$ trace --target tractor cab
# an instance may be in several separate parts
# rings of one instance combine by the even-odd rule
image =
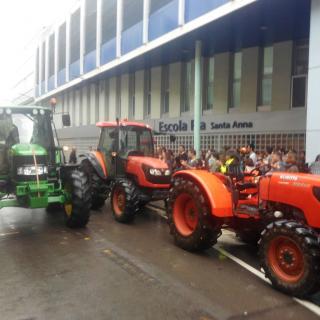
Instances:
[[[126,174],[126,165],[129,158],[134,157],[153,157],[154,153],[153,138],[151,129],[149,126],[139,123],[123,121],[119,122],[106,122],[98,123],[97,126],[101,128],[101,132],[98,150],[102,153],[105,158],[108,175],[108,177],[120,176]]]

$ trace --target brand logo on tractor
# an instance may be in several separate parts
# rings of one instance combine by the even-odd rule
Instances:
[[[298,177],[297,176],[285,175],[281,175],[280,178],[282,180],[297,181],[298,179]]]

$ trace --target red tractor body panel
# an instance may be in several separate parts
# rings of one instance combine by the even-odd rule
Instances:
[[[92,153],[96,158],[102,169],[105,176],[107,177],[107,175],[108,175],[106,166],[104,156],[100,151],[93,151]]]
[[[174,177],[187,177],[195,181],[198,186],[203,190],[204,194],[208,200],[211,208],[211,212],[213,216],[221,218],[228,218],[233,217],[233,204],[232,195],[230,191],[220,178],[213,174],[207,171],[203,170],[182,170],[184,171],[179,171],[174,174]]]
[[[304,213],[305,218],[310,226],[316,228],[320,228],[320,199],[317,199],[314,193],[314,188],[320,188],[320,176],[308,174],[294,173],[287,173],[273,173],[262,180],[260,184],[260,199],[263,200],[286,204],[299,209]]]
[[[165,177],[165,172],[165,171],[169,169],[166,163],[165,163],[159,159],[150,157],[129,156],[127,163],[126,173],[135,176],[137,179],[138,185],[142,187],[157,189],[170,189],[170,177]],[[159,177],[155,176],[155,182],[158,178],[160,182],[164,177],[168,179],[168,183],[157,183],[150,181],[148,181],[145,169],[147,170],[153,168],[158,169],[162,172],[162,176]]]

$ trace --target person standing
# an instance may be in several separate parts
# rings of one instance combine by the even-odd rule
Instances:
[[[188,160],[188,156],[183,145],[180,145],[178,151],[178,155],[175,160],[176,165],[175,166],[175,170],[180,170],[184,169],[182,162],[187,162]]]
[[[73,145],[72,150],[70,154],[69,160],[69,164],[76,164],[77,162],[77,158],[76,149]]]
[[[256,166],[257,162],[257,156],[255,152],[255,145],[252,143],[251,143],[247,146],[248,154],[249,152],[249,157],[252,161],[254,167]]]

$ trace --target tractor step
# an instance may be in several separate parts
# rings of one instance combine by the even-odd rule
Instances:
[[[251,216],[255,216],[260,214],[259,210],[256,206],[244,205],[239,205],[236,209],[236,213],[239,214],[246,214]]]

